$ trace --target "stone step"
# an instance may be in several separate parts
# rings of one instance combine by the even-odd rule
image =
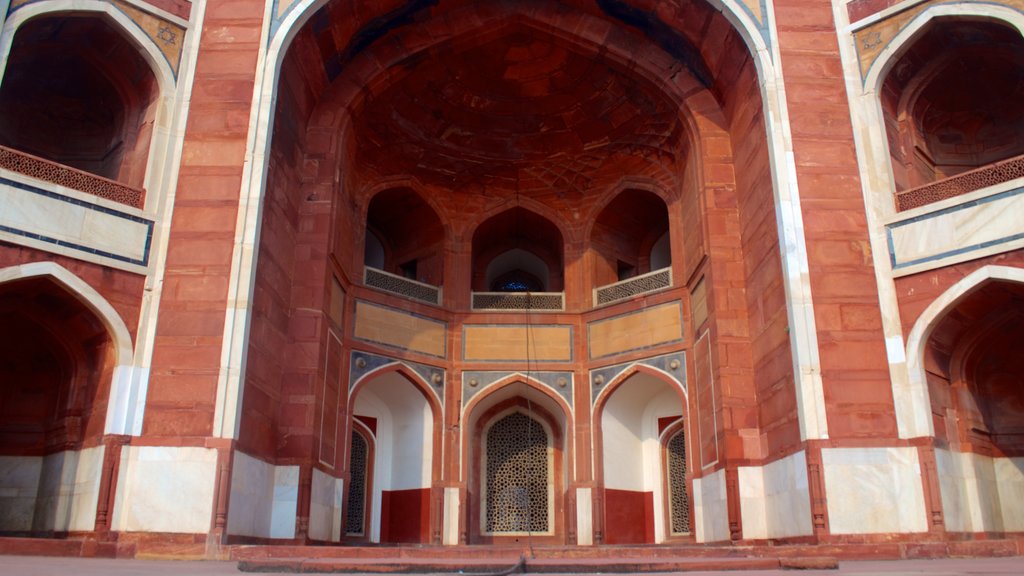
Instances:
[[[505,557],[495,557],[490,559],[440,558],[407,559],[400,561],[394,559],[340,558],[274,558],[243,560],[237,565],[241,572],[419,574],[484,574],[488,575],[530,573],[560,574],[577,573],[609,573],[613,574],[667,572],[724,571],[794,569],[836,569],[839,563],[833,558],[762,558],[752,557],[730,558],[592,558],[588,559]]]

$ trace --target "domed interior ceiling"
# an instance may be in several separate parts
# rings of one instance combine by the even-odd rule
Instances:
[[[402,63],[366,85],[362,101],[352,112],[356,167],[371,177],[412,176],[424,184],[455,190],[464,188],[518,190],[525,194],[570,196],[587,193],[596,174],[608,164],[633,166],[624,172],[638,174],[637,166],[653,166],[672,175],[685,152],[685,127],[679,116],[679,104],[639,73],[607,56],[603,47],[590,49],[515,17],[406,56]],[[426,35],[426,23],[447,17],[464,2],[439,0],[399,3],[395,9],[353,30],[348,4],[330,3],[310,21],[309,29],[320,56],[327,82],[339,81],[356,60],[403,52],[403,35]],[[586,12],[588,18],[615,22],[629,44],[672,56],[682,74],[707,74],[695,48],[650,12],[623,13],[624,2],[569,2],[556,3],[564,10]],[[643,21],[643,25],[620,26],[630,16]]]
[[[525,26],[515,26],[503,36],[470,49],[458,50],[448,47],[422,60],[399,81],[368,101],[356,117],[359,163],[372,166],[381,174],[413,174],[424,181],[456,187],[474,180],[488,186],[517,181],[522,171],[533,174],[548,173],[557,187],[580,190],[587,189],[589,173],[609,155],[622,152],[673,161],[680,149],[683,132],[676,105],[599,58],[582,55]]]

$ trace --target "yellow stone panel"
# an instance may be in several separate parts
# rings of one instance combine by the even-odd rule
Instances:
[[[608,319],[593,322],[588,325],[590,358],[598,358],[681,340],[683,336],[682,311],[680,302],[675,302]]]
[[[357,302],[354,335],[358,339],[439,357],[444,357],[446,348],[446,327],[445,323],[400,311],[363,302]]]
[[[572,330],[570,326],[527,326],[523,325],[493,326],[472,325],[464,327],[464,360],[472,361],[572,361]]]

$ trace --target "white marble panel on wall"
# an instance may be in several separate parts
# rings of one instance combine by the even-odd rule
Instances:
[[[118,496],[115,503],[114,525],[118,530],[181,533],[206,533],[210,531],[216,475],[217,450],[198,447],[166,447],[130,446],[122,451]]]
[[[274,479],[274,466],[240,452],[236,451],[233,457],[231,491],[228,508],[227,527],[228,534],[258,537],[269,537],[272,511],[272,495]]]
[[[0,170],[0,238],[7,241],[135,272],[144,272],[149,263],[154,222],[144,217],[140,210],[90,195],[48,184],[45,190],[23,175]]]
[[[28,531],[32,529],[35,506],[42,466],[42,457],[24,456],[0,456],[0,531]]]
[[[981,455],[936,449],[937,472],[939,479],[944,517],[947,530],[958,532],[976,532],[1000,530],[1002,525],[999,501],[999,488],[996,482],[996,474],[992,458]]]
[[[1024,531],[1024,458],[997,458],[994,463],[996,483],[998,487],[1003,530],[1009,532],[1019,532]]]
[[[728,511],[724,470],[719,470],[713,473],[693,481],[694,507],[694,523],[696,530],[696,541],[701,542],[729,541],[730,536],[728,525]]]
[[[916,447],[897,448],[845,448],[823,449],[822,455],[830,530],[834,534],[907,533],[928,531],[920,467]]]
[[[891,264],[895,275],[899,276],[923,271],[1018,248],[1024,245],[1024,220],[1020,216],[1024,208],[1024,188],[1018,180],[1012,182],[898,214],[886,224]]]
[[[68,451],[52,454],[43,458],[32,530],[43,531],[85,531],[94,530],[104,449],[103,445],[78,451]]]
[[[800,451],[762,467],[756,466],[738,468],[738,475],[743,533],[745,539],[779,538],[812,534],[813,529],[811,517],[809,488],[805,453]]]
[[[314,467],[312,477],[309,528],[309,537],[315,540],[338,542],[340,538],[343,486],[343,480],[324,473]]]
[[[270,538],[294,538],[297,513],[299,466],[277,466],[274,471],[273,495],[270,534]]]

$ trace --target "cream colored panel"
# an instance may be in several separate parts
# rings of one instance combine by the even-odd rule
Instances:
[[[885,226],[889,241],[891,263],[897,276],[915,273],[1018,248],[1024,244],[1024,187],[980,197],[973,195],[962,197],[959,204],[942,203],[935,208],[929,207],[903,213]]]
[[[728,520],[728,510],[726,490],[725,471],[721,469],[711,474],[693,480],[694,514],[694,525],[696,533],[696,539],[697,543],[716,542],[729,542],[730,534]]]
[[[363,340],[439,357],[444,357],[446,352],[446,327],[445,323],[392,309],[357,301],[354,337]]]
[[[899,533],[927,532],[927,523],[920,467],[916,447],[890,448],[848,448],[822,449],[822,456],[831,534]]]
[[[572,361],[572,326],[527,326],[521,325],[499,326],[471,326],[464,326],[464,360],[472,361]]]
[[[589,323],[589,345],[591,358],[599,358],[625,352],[681,340],[683,335],[681,303],[675,302],[596,322]]]
[[[211,526],[216,471],[217,451],[213,449],[189,447],[128,446],[122,451],[115,508],[114,528],[121,531],[207,534]]]
[[[66,195],[0,178],[0,239],[50,252],[137,272],[144,272],[149,260],[150,238],[153,223],[136,215],[139,211],[129,208],[111,208],[98,199],[95,203],[78,198],[70,194]]]

